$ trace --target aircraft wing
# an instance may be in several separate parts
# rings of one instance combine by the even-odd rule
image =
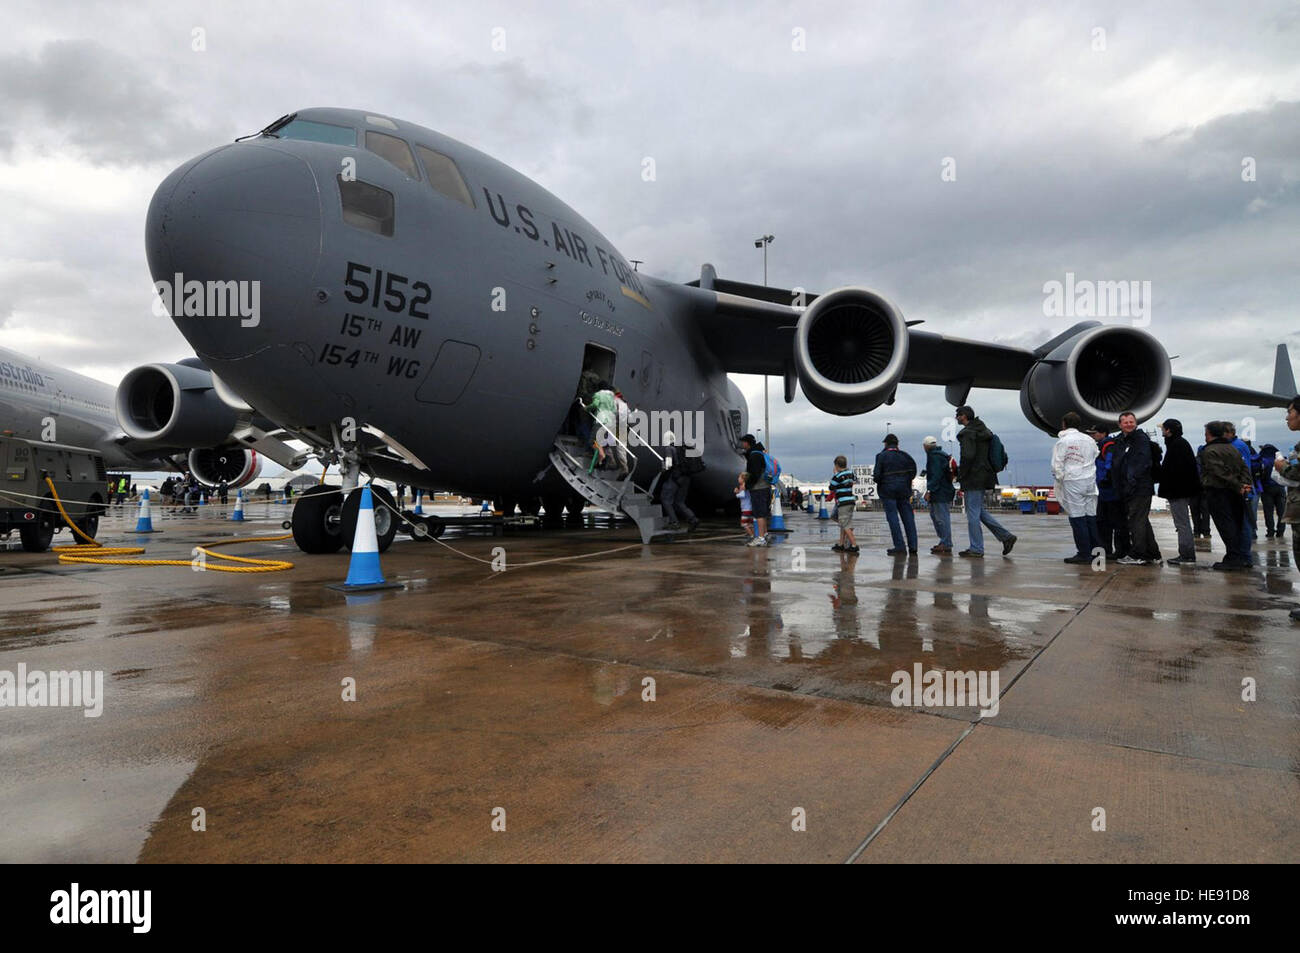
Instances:
[[[700,279],[687,285],[697,304],[695,329],[726,372],[784,376],[787,402],[793,398],[795,381],[794,352],[795,329],[803,313],[820,296],[800,289],[782,289],[719,279],[711,265],[703,266]],[[1120,324],[1111,329],[1097,321],[1080,322],[1032,350],[1017,346],[945,336],[915,328],[922,321],[907,321],[908,354],[898,382],[944,386],[946,400],[955,406],[965,402],[972,387],[1021,391],[1027,376],[1040,361],[1060,365],[1074,342],[1107,334],[1113,343],[1095,353],[1112,366],[1123,364],[1114,358],[1133,346]],[[1174,375],[1167,398],[1261,407],[1285,407],[1297,392],[1286,345],[1278,345],[1272,392],[1255,390]],[[1164,350],[1152,339],[1152,359]]]
[[[1169,398],[1262,407],[1286,407],[1294,395],[1288,396],[1209,382],[1186,377],[1173,376]]]
[[[705,266],[700,280],[688,284],[712,294],[712,314],[696,326],[699,333],[727,372],[784,376],[791,371],[795,327],[804,309],[819,297],[798,289],[781,289],[718,279],[710,266]],[[1018,389],[1036,359],[1036,352],[1018,347],[945,336],[915,329],[920,321],[909,321],[909,357],[901,382],[946,385],[959,383],[969,390],[971,386],[1001,389]]]

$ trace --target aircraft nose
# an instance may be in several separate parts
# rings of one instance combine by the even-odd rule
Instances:
[[[182,165],[162,182],[151,201],[146,223],[146,250],[152,276],[175,323],[197,351],[216,357],[237,358],[282,339],[276,333],[294,327],[294,318],[308,302],[321,247],[321,212],[319,188],[311,167],[299,157],[271,143],[253,142],[227,145]]]

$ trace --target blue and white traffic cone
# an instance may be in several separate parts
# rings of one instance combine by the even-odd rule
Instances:
[[[482,503],[481,513],[486,514],[491,514],[493,511],[490,501],[485,499]]]
[[[818,514],[818,519],[823,520],[828,520],[830,517],[827,509],[825,505],[825,494],[819,496],[820,504]]]
[[[234,509],[230,517],[230,521],[244,521],[244,515],[242,490],[238,490]]]
[[[814,509],[813,496],[810,492],[807,499],[806,510],[807,514],[812,515],[814,514]]]
[[[201,492],[200,495],[199,506],[207,505],[206,492]]]
[[[146,487],[142,493],[141,499],[139,505],[138,518],[134,533],[150,533],[157,532],[154,528],[152,523],[149,491]]]
[[[416,505],[413,513],[417,516],[424,516],[425,514],[423,510],[423,494],[418,494],[416,500]]]
[[[783,515],[780,498],[780,494],[775,487],[773,488],[771,517],[769,521],[769,531],[778,532],[788,532]]]
[[[405,587],[402,583],[385,581],[380,566],[372,491],[367,485],[362,487],[348,575],[344,584],[328,587],[339,591],[350,592]]]

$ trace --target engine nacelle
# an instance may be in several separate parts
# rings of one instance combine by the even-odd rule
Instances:
[[[1034,365],[1024,380],[1020,393],[1022,410],[1031,423],[1054,437],[1059,431],[1061,419],[1070,410],[1082,415],[1085,425],[1099,421],[1115,429],[1120,413],[1133,412],[1139,423],[1155,415],[1165,403],[1172,385],[1171,362],[1163,346],[1153,336],[1137,328],[1117,326],[1096,326],[1067,339]]]
[[[118,387],[115,402],[118,422],[128,436],[164,447],[190,448],[215,446],[225,442],[231,436],[237,421],[236,411],[223,401],[214,389],[210,372],[204,368],[178,364],[152,364],[139,367],[129,372]]]
[[[250,483],[260,475],[263,460],[256,451],[235,447],[219,448],[191,450],[188,456],[189,470],[198,481],[210,487],[217,487],[223,480],[230,489],[238,489]]]
[[[822,294],[800,317],[795,334],[794,360],[799,382],[810,403],[825,412],[841,415],[863,414],[891,400],[906,367],[909,341],[907,326],[900,312],[885,298],[865,288],[845,287]]]

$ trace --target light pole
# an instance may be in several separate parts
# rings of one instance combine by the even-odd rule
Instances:
[[[853,467],[856,468],[856,448],[855,443],[852,442],[850,443],[853,463]]]
[[[766,288],[768,279],[767,272],[767,247],[774,239],[773,235],[768,234],[755,239],[755,247],[763,249],[763,284]],[[768,375],[764,374],[764,432],[767,439],[765,445],[770,453],[771,448],[770,441],[769,418]]]

